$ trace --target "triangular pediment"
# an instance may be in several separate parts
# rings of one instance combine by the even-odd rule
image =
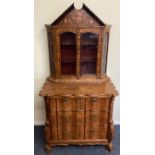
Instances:
[[[91,11],[84,3],[83,6],[81,9],[77,9],[73,6],[75,5],[73,3],[65,12],[54,21],[51,25],[72,25],[76,26],[74,25],[87,26],[102,26],[106,25]]]

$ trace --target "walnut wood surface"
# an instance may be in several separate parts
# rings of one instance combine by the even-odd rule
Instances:
[[[109,78],[107,76],[105,80],[103,83],[70,83],[72,82],[65,83],[61,83],[55,82],[57,83],[51,82],[51,81],[47,79],[41,92],[40,93],[41,96],[51,96],[55,95],[64,96],[66,95],[73,96],[85,95],[85,96],[89,95],[106,96],[111,95],[116,96],[118,94],[113,84]]]

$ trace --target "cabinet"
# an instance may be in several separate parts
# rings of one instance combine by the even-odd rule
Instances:
[[[106,74],[106,70],[108,50],[108,46],[110,26],[104,23],[93,13],[89,9],[86,5],[83,5],[82,9],[76,10],[72,4],[64,13],[51,24],[46,26],[47,30],[49,50],[50,68],[51,73],[40,92],[40,96],[44,96],[46,111],[46,120],[44,133],[46,141],[45,149],[48,151],[52,150],[52,146],[59,145],[67,145],[71,144],[84,145],[88,145],[101,144],[106,145],[109,152],[112,148],[112,138],[114,129],[112,117],[114,100],[115,96],[118,94],[110,79]]]

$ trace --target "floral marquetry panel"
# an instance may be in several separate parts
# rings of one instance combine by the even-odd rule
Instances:
[[[86,5],[85,6],[84,4],[82,9],[74,9],[74,6],[73,5],[69,7],[68,10],[65,11],[63,15],[59,17],[56,21],[51,24],[56,25],[61,25],[66,26],[70,25],[75,26],[75,25],[82,26],[97,26],[104,25],[104,23],[93,14]]]

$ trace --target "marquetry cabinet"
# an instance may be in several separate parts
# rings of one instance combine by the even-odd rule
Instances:
[[[84,145],[89,145],[102,144],[106,145],[109,152],[112,148],[112,138],[114,130],[112,117],[113,109],[114,99],[117,94],[116,90],[110,79],[106,74],[107,61],[109,37],[110,26],[104,23],[85,5],[79,10],[75,9],[72,4],[65,12],[50,25],[46,25],[48,38],[50,66],[50,75],[47,79],[39,95],[44,97],[46,110],[46,120],[44,132],[46,143],[45,147],[47,151],[51,150],[54,145],[67,145],[71,144]]]

